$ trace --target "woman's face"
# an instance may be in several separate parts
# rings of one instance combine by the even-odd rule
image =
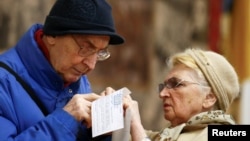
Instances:
[[[160,98],[162,99],[163,103],[164,116],[166,120],[169,120],[173,126],[179,125],[179,124],[187,122],[192,116],[203,111],[203,103],[206,96],[202,90],[201,86],[198,81],[197,77],[195,74],[194,70],[183,65],[178,65],[173,68],[170,71],[166,77],[165,82],[164,80],[165,86],[160,93]]]

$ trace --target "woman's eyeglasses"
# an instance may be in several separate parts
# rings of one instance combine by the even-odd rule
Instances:
[[[172,89],[177,88],[181,86],[182,86],[186,85],[184,83],[194,84],[201,85],[200,83],[196,82],[187,81],[182,79],[179,79],[175,77],[173,77],[164,82],[160,84],[159,83],[158,89],[160,93],[164,88]]]
[[[72,37],[76,43],[79,47],[80,48],[78,52],[79,55],[83,57],[87,57],[96,53],[97,55],[97,60],[99,61],[103,61],[109,58],[110,56],[110,51],[109,53],[108,48],[98,50],[92,47],[88,46],[81,46],[77,41],[73,35],[72,36]]]

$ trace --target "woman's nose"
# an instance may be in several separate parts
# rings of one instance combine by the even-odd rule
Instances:
[[[161,98],[168,97],[170,96],[169,91],[171,89],[163,88],[159,93],[159,97]]]

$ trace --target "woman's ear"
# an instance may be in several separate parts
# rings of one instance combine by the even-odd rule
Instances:
[[[203,106],[204,109],[212,109],[210,108],[214,107],[215,104],[217,100],[216,96],[212,93],[208,93],[210,94],[207,94],[204,101],[202,106]]]

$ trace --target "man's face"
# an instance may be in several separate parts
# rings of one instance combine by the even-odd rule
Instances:
[[[110,38],[109,36],[97,35],[66,35],[64,36],[49,37],[48,41],[49,45],[48,50],[49,50],[50,62],[59,75],[60,74],[63,79],[65,83],[71,83],[77,81],[82,75],[86,74],[95,68],[96,62],[99,60],[97,52],[101,50],[103,51],[107,48]]]

